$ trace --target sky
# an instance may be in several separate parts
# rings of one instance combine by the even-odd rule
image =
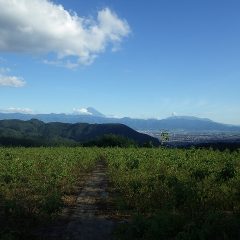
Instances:
[[[91,106],[108,116],[143,118],[164,118],[174,115],[187,115],[208,118],[218,122],[240,125],[240,1],[236,0],[127,0],[17,0],[0,0],[0,112],[46,113],[84,113],[86,107]]]

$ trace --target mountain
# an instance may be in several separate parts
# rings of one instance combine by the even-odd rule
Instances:
[[[168,118],[160,120],[156,119],[145,119],[121,118],[116,118],[106,117],[102,114],[97,111],[95,112],[93,109],[89,108],[87,110],[93,114],[35,114],[7,113],[0,113],[0,120],[9,119],[29,120],[33,118],[40,120],[47,123],[50,122],[75,123],[105,124],[112,123],[116,123],[123,124],[138,131],[160,131],[164,130],[169,131],[176,131],[199,132],[211,131],[214,132],[240,132],[240,126],[236,126],[218,123],[211,120],[205,118],[201,118],[186,116],[175,116]]]
[[[74,113],[77,115],[88,115],[96,117],[104,117],[106,116],[92,107],[87,107],[89,108],[74,109]]]
[[[111,140],[123,140],[123,137],[127,142],[127,138],[141,146],[152,143],[153,145],[157,146],[160,144],[157,139],[145,134],[140,133],[122,124],[99,124],[77,123],[73,124],[56,122],[45,123],[36,119],[32,119],[28,121],[16,120],[0,120],[0,143],[5,144],[6,146],[6,142],[25,142],[19,145],[27,145],[24,143],[35,143],[32,145],[50,145],[59,144],[57,145],[66,144],[85,144],[92,141],[99,141],[103,138],[107,136],[118,136],[118,138],[110,139]],[[109,138],[106,140],[109,141]]]
[[[201,118],[186,116],[174,116],[176,117],[171,117],[166,119],[160,120],[161,122],[161,126],[165,129],[171,129],[181,131],[189,131],[189,132],[193,131],[200,132],[206,131],[231,132],[240,132],[240,127],[238,126],[229,125],[215,122],[209,119],[205,118]]]
[[[174,120],[180,119],[184,120],[182,119],[187,120],[198,120],[205,121],[209,122],[209,121],[213,122],[213,121],[207,118],[200,118],[192,116],[172,116],[167,119]]]
[[[92,116],[100,117],[104,117],[106,116],[95,109],[91,107],[88,107],[87,110]]]

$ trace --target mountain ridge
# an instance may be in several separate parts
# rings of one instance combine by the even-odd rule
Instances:
[[[240,126],[220,123],[211,120],[206,118],[201,118],[189,116],[174,116],[164,119],[159,120],[157,119],[136,119],[127,117],[121,118],[116,118],[104,116],[99,116],[84,114],[66,114],[62,113],[58,114],[54,113],[48,114],[34,114],[12,113],[0,113],[0,120],[10,119],[29,120],[34,118],[42,121],[46,123],[52,122],[73,123],[87,123],[92,124],[117,123],[126,125],[131,128],[138,131],[159,131],[163,130],[172,131],[208,131],[231,132],[240,132]]]
[[[21,140],[24,142],[25,140],[34,142],[45,145],[63,144],[85,144],[91,142],[100,140],[107,136],[118,136],[118,138],[114,137],[110,137],[110,138],[127,142],[128,140],[132,141],[138,145],[141,146],[152,143],[155,146],[159,146],[160,144],[159,140],[146,134],[140,133],[122,124],[99,124],[77,123],[72,124],[68,123],[55,122],[45,123],[36,119],[32,119],[27,121],[17,120],[0,120],[0,143],[5,144],[7,139],[11,142]]]

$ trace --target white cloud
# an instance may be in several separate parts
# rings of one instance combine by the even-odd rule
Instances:
[[[88,115],[92,115],[92,113],[88,111],[88,109],[87,108],[83,108],[77,109],[78,108],[73,108],[74,115],[75,114]]]
[[[1,86],[8,87],[22,87],[26,84],[25,83],[22,79],[15,76],[6,76],[0,75],[0,88]]]
[[[22,87],[26,84],[24,80],[22,78],[14,76],[10,76],[9,74],[10,70],[9,68],[0,68],[0,87]]]
[[[43,59],[43,63],[50,65],[53,65],[59,67],[65,67],[71,69],[73,69],[79,66],[79,63],[75,62],[72,62],[68,60],[64,62],[60,60],[49,60],[45,59],[44,61]]]
[[[28,108],[21,108],[9,107],[11,108],[1,110],[1,112],[6,113],[19,113],[30,114],[34,112],[30,109]]]
[[[56,54],[56,59],[52,60],[46,60],[46,63],[61,65],[66,64],[71,68],[81,64],[91,64],[100,53],[105,51],[106,47],[111,44],[114,50],[118,47],[124,37],[130,33],[130,28],[128,24],[125,20],[121,19],[113,12],[108,8],[103,9],[98,12],[96,21],[91,18],[81,17],[74,13],[68,11],[61,5],[57,5],[49,0],[0,0],[0,7],[1,11],[0,18],[0,51],[7,52],[13,52],[45,54],[52,53]],[[71,61],[67,58],[71,57]]]

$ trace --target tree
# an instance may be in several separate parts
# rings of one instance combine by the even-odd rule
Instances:
[[[163,131],[162,133],[161,131],[161,145],[162,145],[167,142],[169,141],[169,133],[167,131]]]

